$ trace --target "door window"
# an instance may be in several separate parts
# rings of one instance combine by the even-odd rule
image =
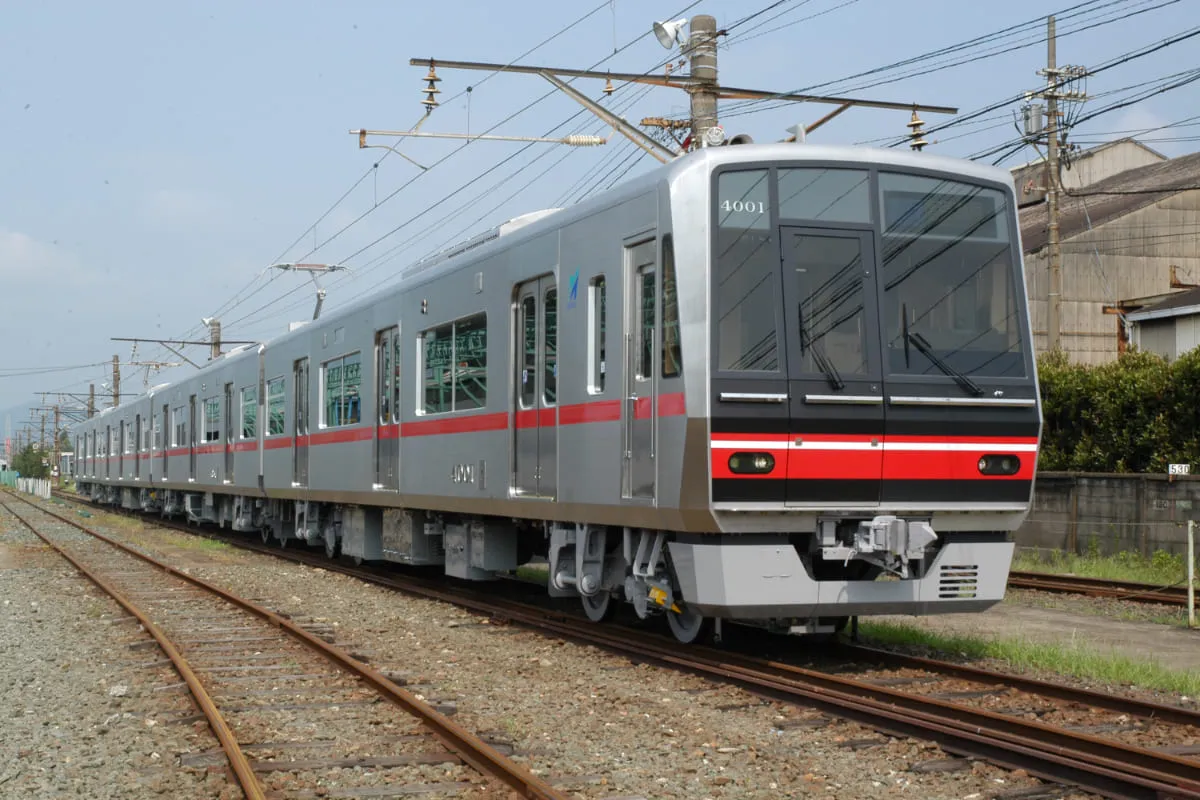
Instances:
[[[543,389],[543,400],[546,405],[555,405],[557,397],[557,288],[551,288],[544,294],[543,316],[544,320],[543,349],[543,366],[544,370]]]
[[[520,397],[521,408],[529,408],[534,405],[536,394],[537,329],[536,296],[524,296],[521,301],[521,317],[522,333],[521,356],[522,362]]]
[[[856,237],[835,237],[797,234],[793,236],[790,264],[800,300],[795,311],[801,357],[800,366],[804,373],[825,373],[829,364],[842,375],[861,375],[867,372],[867,339],[861,241]]]

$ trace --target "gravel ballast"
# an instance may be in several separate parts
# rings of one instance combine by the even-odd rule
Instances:
[[[0,513],[0,675],[0,797],[27,798],[81,797],[92,798],[240,798],[240,790],[229,786],[223,771],[181,767],[176,754],[220,746],[203,722],[195,726],[170,725],[166,720],[191,706],[186,696],[156,691],[156,674],[135,665],[162,657],[156,648],[129,649],[125,643],[147,637],[119,606],[7,514]]]
[[[1038,783],[1026,775],[975,762],[952,760],[934,744],[912,739],[898,739],[806,709],[765,700],[742,690],[608,654],[595,648],[554,640],[440,603],[409,597],[338,574],[221,546],[199,547],[195,538],[106,514],[97,514],[86,523],[153,552],[201,577],[289,614],[329,623],[338,631],[337,641],[405,682],[411,690],[455,716],[456,721],[493,742],[562,789],[580,798],[721,798],[856,797],[985,798]],[[204,749],[181,742],[171,757]],[[1053,797],[1084,797],[1064,790]]]

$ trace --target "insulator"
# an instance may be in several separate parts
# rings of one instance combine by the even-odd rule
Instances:
[[[440,91],[433,82],[430,82],[425,91],[430,94],[435,94],[440,93]]]
[[[573,146],[599,146],[606,143],[606,139],[598,136],[588,135],[569,135],[562,140],[562,143]]]
[[[432,92],[427,98],[421,101],[422,105],[426,106],[427,112],[431,110],[439,105],[438,101],[434,98]]]
[[[607,79],[606,84],[603,90],[606,95],[611,95],[615,90],[613,85],[611,79]]]
[[[914,108],[910,122],[905,125],[914,129],[915,134],[919,128],[925,124],[919,117],[916,110]]]
[[[436,72],[434,68],[431,64],[429,71],[426,76],[424,80],[431,82],[439,82],[441,81],[440,77],[436,74]]]

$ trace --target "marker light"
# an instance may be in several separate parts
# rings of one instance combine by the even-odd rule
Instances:
[[[774,456],[769,453],[738,452],[731,455],[728,462],[729,471],[740,474],[768,474],[774,469],[775,463]]]
[[[1018,456],[1006,454],[990,454],[980,457],[978,464],[978,469],[981,474],[988,475],[1013,475],[1019,472],[1021,464]]]

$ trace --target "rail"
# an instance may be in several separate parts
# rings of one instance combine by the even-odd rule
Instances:
[[[1009,587],[1057,593],[1066,593],[1105,598],[1128,600],[1133,602],[1187,606],[1187,589],[1178,585],[1159,586],[1143,583],[1058,574],[1023,571],[1011,571],[1008,583]]]
[[[393,682],[380,672],[279,614],[127,546],[81,523],[22,497],[8,493],[8,497],[17,499],[60,521],[156,568],[203,590],[271,624],[326,658],[338,668],[356,676],[386,699],[420,720],[452,752],[480,773],[499,780],[524,798],[531,800],[566,800],[567,796],[522,766],[508,759],[481,739]],[[147,617],[98,579],[80,563],[35,530],[32,525],[0,499],[0,504],[60,553],[146,625],[152,625]],[[207,703],[217,715],[208,719],[235,765],[233,752],[241,753],[228,729],[220,719],[210,698],[205,693],[196,697],[203,707]],[[258,785],[244,755],[240,755],[250,784],[234,766],[247,797],[262,798],[261,789],[250,790]],[[181,673],[194,693],[204,689],[184,661]],[[169,655],[174,648],[160,633],[154,637]]]
[[[444,584],[340,564],[296,549],[279,550],[235,537],[199,532],[203,535],[286,560],[314,564],[378,585],[454,605],[616,653],[733,684],[789,702],[812,706],[899,736],[913,736],[937,742],[947,751],[984,759],[1009,769],[1022,769],[1041,778],[1115,798],[1200,798],[1200,762],[1076,731],[802,667],[703,647],[680,648],[673,642],[618,626],[589,625],[576,616],[491,596],[469,589],[448,589]],[[1064,700],[1112,708],[1137,708],[1138,716],[1200,727],[1200,716],[1183,709],[1088,693],[1053,684],[1043,692]],[[974,669],[924,659],[925,668],[969,670]],[[1018,685],[1023,679],[994,674],[991,679]],[[171,528],[195,534],[197,529],[167,524]],[[1022,688],[1033,692],[1035,681],[1026,681]],[[979,669],[977,679],[988,674]],[[912,658],[891,654],[893,659]]]

